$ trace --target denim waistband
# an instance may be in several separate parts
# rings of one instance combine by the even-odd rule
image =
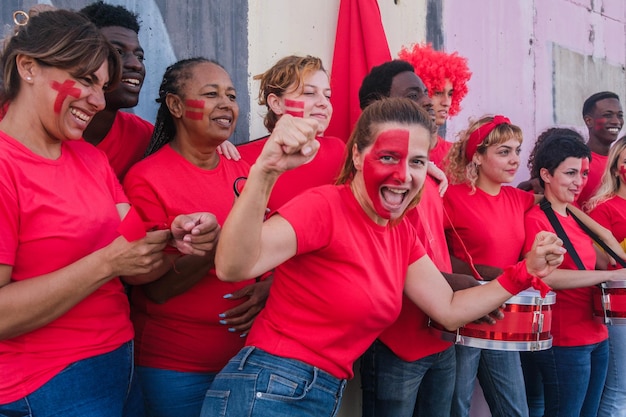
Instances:
[[[343,394],[347,380],[338,378],[327,372],[321,369],[296,359],[286,358],[269,353],[253,346],[245,346],[233,360],[239,363],[239,370],[243,369],[246,363],[261,365],[271,368],[277,368],[295,374],[331,391],[335,392],[339,395]]]

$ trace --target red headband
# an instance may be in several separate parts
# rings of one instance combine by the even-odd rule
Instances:
[[[468,139],[465,151],[466,159],[467,157],[468,162],[471,162],[474,154],[475,154],[478,147],[489,134],[495,127],[501,124],[510,124],[510,120],[506,117],[501,115],[497,115],[493,117],[493,121],[486,123],[482,125],[471,133]]]

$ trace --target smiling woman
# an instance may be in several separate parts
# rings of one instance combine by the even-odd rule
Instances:
[[[214,267],[214,250],[208,250],[205,254],[181,256],[178,252],[168,253],[166,265],[152,274],[155,280],[145,285],[133,288],[131,309],[136,332],[138,374],[149,416],[180,417],[199,415],[204,395],[215,375],[242,346],[251,321],[264,304],[269,283],[252,280],[239,283],[225,283],[216,278]],[[218,64],[202,57],[178,61],[166,70],[159,93],[160,106],[147,157],[131,168],[124,181],[125,191],[145,222],[153,224],[168,223],[170,218],[184,213],[207,212],[207,220],[212,226],[212,242],[216,243],[219,230],[234,202],[233,184],[239,178],[247,175],[249,167],[245,162],[228,159],[218,153],[217,148],[233,134],[239,114],[235,88],[229,74]]]
[[[44,417],[60,413],[68,417],[98,414],[116,416],[142,416],[143,407],[133,375],[133,331],[129,316],[128,300],[118,276],[150,272],[162,263],[162,252],[170,235],[166,230],[145,233],[142,223],[136,224],[137,236],[123,235],[121,220],[129,211],[128,202],[105,156],[91,145],[79,139],[93,115],[104,107],[104,91],[119,81],[120,63],[117,53],[93,24],[81,15],[63,9],[35,14],[7,40],[1,58],[0,104],[8,106],[0,127],[0,298],[0,415],[25,416],[36,414]]]

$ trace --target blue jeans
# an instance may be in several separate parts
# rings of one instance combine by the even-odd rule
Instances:
[[[544,387],[545,409],[544,417],[567,417],[571,416],[590,417],[596,417],[606,377],[609,355],[608,340],[600,343],[582,346],[566,347],[554,346],[548,350],[529,353],[531,354],[541,372]]]
[[[133,372],[133,343],[129,342],[111,352],[86,359],[71,364],[36,391],[25,397],[12,403],[0,405],[0,416],[15,417],[135,417],[144,416],[143,403],[140,390]]]
[[[528,417],[528,407],[526,401],[523,376],[518,352],[490,350],[475,348],[456,344],[456,357],[457,367],[456,378],[451,417],[468,417],[475,380],[477,376],[493,417]]]
[[[598,417],[626,417],[626,326],[622,325],[609,325],[609,354],[608,371],[603,393],[598,412]]]
[[[529,412],[529,417],[543,417],[545,405],[544,404],[544,398],[543,381],[540,369],[533,356],[534,352],[520,352],[520,356],[523,373]]]
[[[320,369],[297,360],[285,358],[270,354],[254,347],[249,346],[243,348],[224,368],[215,378],[211,387],[207,392],[202,409],[201,417],[324,417],[334,417],[338,412],[346,380],[341,380]]]
[[[456,364],[455,357],[455,351],[453,346],[440,353],[434,354],[413,362],[406,362],[395,355],[388,347],[377,339],[361,358],[361,378],[363,401],[363,417],[411,417],[419,411],[419,415],[434,417],[450,417],[450,405],[454,388]]]
[[[209,388],[216,374],[212,373],[181,372],[140,366],[136,367],[137,378],[142,391],[147,415],[151,417],[178,417],[199,416],[206,392]]]

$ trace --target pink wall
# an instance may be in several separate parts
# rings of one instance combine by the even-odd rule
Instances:
[[[448,123],[448,140],[454,140],[455,133],[466,127],[468,118],[490,113],[500,113],[508,116],[523,129],[525,137],[522,158],[522,165],[515,184],[527,177],[526,158],[537,134],[556,123],[575,127],[586,135],[580,116],[563,116],[563,113],[578,115],[585,98],[594,92],[609,89],[619,94],[626,104],[624,66],[626,62],[626,6],[624,0],[478,0],[474,1],[456,0],[444,0],[444,25],[445,47],[446,51],[457,51],[468,59],[473,76],[469,84],[469,92],[462,104],[463,111]],[[555,62],[553,51],[555,44],[570,51],[594,58],[588,72],[600,73],[599,77],[592,77],[582,68],[557,66],[559,74],[555,74]],[[555,77],[566,75],[576,77],[584,77],[569,89],[562,84],[554,84]],[[621,77],[601,77],[605,67],[613,76],[621,71]]]

